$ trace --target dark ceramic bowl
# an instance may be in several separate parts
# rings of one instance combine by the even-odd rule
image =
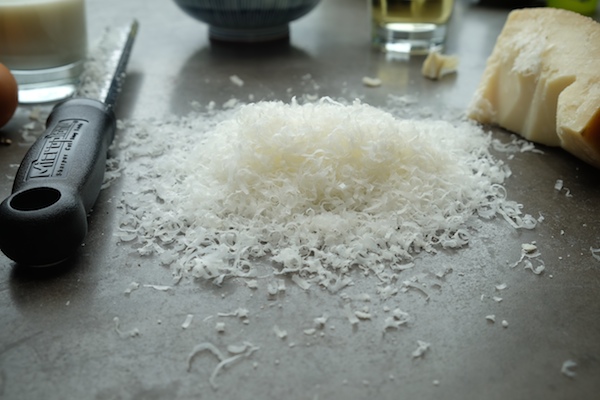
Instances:
[[[263,42],[286,38],[289,34],[289,23],[307,14],[318,4],[320,0],[173,0],[181,9],[191,16],[209,25],[209,35],[211,39],[232,42]]]

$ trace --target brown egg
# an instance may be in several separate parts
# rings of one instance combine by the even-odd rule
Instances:
[[[4,126],[12,117],[18,105],[18,90],[16,81],[9,69],[2,64],[0,64],[0,127]]]

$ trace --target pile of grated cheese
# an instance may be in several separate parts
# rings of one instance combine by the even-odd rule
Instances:
[[[170,265],[176,280],[186,275],[219,283],[229,277],[257,278],[259,259],[272,266],[273,274],[289,274],[304,289],[315,283],[334,291],[349,283],[348,277],[353,270],[373,271],[382,279],[402,270],[417,253],[464,247],[482,221],[500,216],[516,228],[534,228],[535,218],[521,213],[522,205],[507,199],[503,183],[510,174],[508,167],[488,152],[493,139],[474,124],[466,121],[398,120],[392,114],[357,101],[348,105],[324,98],[311,103],[258,102],[219,112],[198,113],[164,122],[131,122],[120,125],[124,131],[119,157],[132,182],[127,184],[121,203],[123,214],[117,235],[122,242],[131,243],[141,255],[158,255],[163,264]]]

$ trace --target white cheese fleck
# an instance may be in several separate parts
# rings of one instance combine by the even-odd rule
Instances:
[[[591,250],[592,257],[598,261],[600,261],[600,248],[596,248],[590,247],[590,252]]]
[[[124,293],[127,295],[131,294],[134,290],[137,290],[140,286],[140,284],[136,282],[131,282],[125,290]]]
[[[363,84],[368,87],[377,87],[381,86],[382,82],[381,79],[377,78],[374,78],[365,76],[362,80]]]
[[[281,329],[278,325],[274,325],[273,330],[275,334],[278,338],[283,340],[283,339],[287,338],[288,332],[285,330]]]
[[[559,179],[555,181],[554,189],[557,191],[561,191],[563,187],[563,180]]]
[[[244,86],[244,82],[239,76],[235,75],[231,75],[229,79],[235,85],[240,87]]]
[[[418,343],[418,347],[412,353],[412,357],[415,358],[420,358],[424,356],[427,351],[428,351],[431,345],[430,343],[424,341],[418,340],[417,343]]]
[[[250,280],[246,280],[245,282],[248,288],[253,289],[257,289],[258,287],[258,283],[256,279],[248,279]]]
[[[191,324],[194,317],[194,315],[192,314],[188,314],[185,319],[181,326],[184,329],[188,329]]]
[[[370,320],[372,317],[372,315],[368,312],[358,310],[353,313],[357,316],[356,317],[362,320]]]
[[[162,291],[165,292],[171,290],[172,288],[171,286],[157,285],[148,284],[144,284],[143,287],[146,288],[150,288],[158,291]]]
[[[562,365],[561,369],[561,373],[570,378],[575,378],[576,374],[575,370],[578,365],[575,361],[571,360],[566,360]]]

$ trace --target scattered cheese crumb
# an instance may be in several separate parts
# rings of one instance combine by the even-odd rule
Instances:
[[[246,343],[241,345],[228,345],[227,347],[227,351],[231,354],[240,354],[246,351],[247,347]]]
[[[596,248],[590,247],[590,252],[591,250],[592,257],[598,261],[600,261],[600,248]]]
[[[561,191],[563,187],[563,180],[559,179],[555,182],[554,189],[557,191]]]
[[[231,99],[230,99],[224,103],[223,104],[223,108],[226,109],[231,109],[235,108],[238,104],[239,102],[237,99],[233,98]]]
[[[488,315],[484,318],[490,322],[495,323],[496,319],[495,315],[491,314],[492,315]]]
[[[273,330],[276,336],[282,340],[286,338],[288,334],[287,331],[280,328],[276,325],[274,325]]]
[[[371,313],[358,310],[353,313],[357,316],[356,317],[362,320],[369,320],[372,318]]]
[[[509,325],[507,321],[506,320],[502,320],[501,325],[503,326],[501,327],[507,328]]]
[[[413,351],[412,356],[414,358],[419,358],[424,356],[424,355],[429,349],[431,345],[430,343],[424,341],[418,340],[418,345],[417,349]]]
[[[228,346],[228,351],[235,351],[235,356],[227,357],[213,344],[209,342],[205,342],[199,344],[194,347],[188,356],[187,365],[188,363],[188,372],[191,371],[192,363],[195,357],[201,353],[207,351],[214,355],[219,361],[219,362],[214,369],[209,379],[209,383],[214,390],[218,389],[216,379],[220,371],[228,366],[241,359],[250,357],[255,351],[260,349],[249,342],[244,342],[243,345],[235,346]]]
[[[143,287],[147,288],[151,288],[158,291],[163,291],[163,292],[171,290],[172,288],[171,286],[155,285],[148,284],[144,284]]]
[[[190,314],[188,314],[185,320],[181,326],[184,329],[186,329],[191,325],[194,315]]]
[[[562,365],[561,369],[561,373],[570,378],[574,378],[576,375],[575,369],[578,365],[575,361],[571,360],[566,360]]]
[[[134,290],[137,290],[140,286],[140,284],[136,282],[131,282],[125,290],[124,293],[127,295],[131,294]]]
[[[248,288],[253,289],[257,289],[258,287],[258,283],[256,279],[248,279],[250,280],[246,280],[245,282]]]
[[[215,325],[215,330],[219,333],[223,333],[225,332],[225,328],[226,326],[224,322],[217,322]]]
[[[235,312],[227,313],[218,313],[219,318],[220,317],[238,317],[242,319],[248,318],[249,312],[247,309],[243,308],[239,308],[234,311]]]
[[[534,267],[532,262],[528,260],[524,260],[524,269],[529,270],[531,270],[534,274],[539,275],[545,270],[545,265],[543,261],[539,260],[540,264],[538,266]]]
[[[355,325],[359,323],[359,319],[356,315],[356,314],[352,312],[349,306],[350,305],[345,305],[344,308],[345,313],[351,325]]]
[[[399,327],[408,323],[410,318],[409,314],[405,312],[398,308],[393,311],[392,316],[385,318],[383,329],[384,332],[390,329],[399,329]]]
[[[526,243],[525,243],[521,245],[523,251],[527,253],[532,253],[536,251],[537,250],[537,246],[535,244],[531,243],[532,244]]]
[[[244,86],[244,82],[241,78],[236,75],[232,75],[231,77],[230,75],[230,81],[235,85],[240,87]]]
[[[362,80],[363,84],[368,87],[377,87],[381,86],[382,82],[381,79],[368,77],[364,76]]]
[[[328,318],[324,315],[325,316],[318,317],[313,320],[314,322],[315,327],[318,329],[322,329],[324,328]]]
[[[309,289],[311,285],[304,279],[297,275],[292,275],[292,281],[298,285],[298,286],[304,290],[308,290]]]
[[[115,330],[117,333],[121,338],[128,337],[135,337],[140,336],[140,332],[138,328],[134,328],[130,331],[124,332],[120,330],[120,321],[118,317],[113,317],[113,321],[115,325]]]

